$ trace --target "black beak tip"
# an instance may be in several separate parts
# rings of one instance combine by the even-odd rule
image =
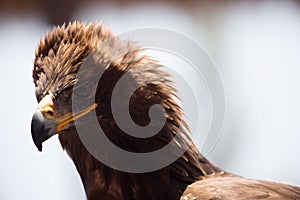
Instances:
[[[35,145],[40,152],[42,151],[42,142],[46,140],[48,138],[47,135],[48,130],[45,130],[44,124],[40,121],[36,115],[34,115],[32,119],[31,126],[31,128],[32,138]]]
[[[32,131],[32,138],[35,145],[40,152],[42,151],[42,140],[40,136],[39,138],[37,134],[36,136],[36,133]]]
[[[40,152],[42,151],[42,143],[38,143],[34,142],[35,144],[35,145]]]

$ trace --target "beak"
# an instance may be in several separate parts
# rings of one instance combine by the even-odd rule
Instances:
[[[56,113],[53,102],[50,96],[48,95],[42,99],[39,104],[32,118],[31,127],[32,138],[35,144],[39,151],[42,151],[42,143],[48,139],[52,136],[58,133],[63,130],[64,130],[66,124],[67,124],[89,113],[89,112],[97,107],[97,104],[95,103],[92,105],[73,115],[72,113],[68,113],[62,116],[57,116]]]
[[[39,151],[42,151],[42,143],[53,135],[55,134],[55,129],[56,125],[55,121],[47,119],[43,114],[40,109],[37,109],[33,116],[31,124],[31,128],[32,138],[34,142]]]

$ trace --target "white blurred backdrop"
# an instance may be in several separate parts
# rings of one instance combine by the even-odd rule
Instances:
[[[189,1],[185,4],[166,2],[120,4],[118,1],[84,3],[75,9],[70,19],[74,20],[101,21],[117,33],[139,28],[164,28],[176,31],[192,38],[204,47],[216,64],[223,81],[226,94],[226,119],[221,138],[208,158],[223,169],[247,177],[284,182],[300,186],[300,158],[298,154],[300,150],[300,78],[300,10],[299,1],[228,1],[221,3],[209,3]],[[36,12],[9,13],[0,13],[0,51],[1,69],[0,88],[1,96],[0,111],[0,155],[2,159],[0,167],[0,198],[13,200],[26,199],[64,200],[69,199],[75,200],[85,199],[84,189],[73,163],[61,148],[57,137],[53,137],[44,143],[43,153],[38,152],[31,139],[30,126],[31,118],[37,103],[35,99],[31,73],[36,45],[50,26],[44,18]],[[200,113],[203,117],[207,113]]]

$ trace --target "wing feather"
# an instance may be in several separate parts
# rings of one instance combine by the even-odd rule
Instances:
[[[277,200],[282,199],[289,200],[293,200],[300,199],[300,188],[293,186],[285,184],[266,181],[260,180],[249,179],[237,176],[225,177],[220,177],[214,178],[209,178],[202,180],[196,182],[187,187],[180,200],[203,199],[210,199],[219,200],[217,199],[228,200],[236,199],[243,200],[251,200],[260,199]]]

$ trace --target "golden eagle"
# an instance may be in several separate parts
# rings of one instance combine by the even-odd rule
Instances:
[[[142,49],[131,42],[124,41],[113,35],[109,29],[102,25],[94,23],[89,25],[84,23],[74,22],[60,27],[56,27],[43,38],[36,49],[33,72],[36,97],[39,103],[32,120],[31,128],[33,140],[37,148],[41,151],[43,142],[55,134],[59,134],[60,143],[72,159],[79,173],[89,200],[108,199],[132,200],[137,199],[180,199],[184,200],[205,199],[300,199],[300,188],[295,186],[245,178],[226,172],[212,164],[200,154],[188,135],[188,127],[182,119],[182,110],[175,99],[176,93],[168,74],[163,71],[155,61],[146,56],[141,54]],[[127,151],[139,153],[155,151],[169,143],[177,135],[177,140],[174,145],[174,150],[189,146],[182,155],[169,165],[154,171],[142,173],[133,173],[120,171],[97,160],[83,144],[78,134],[74,121],[87,115],[92,111],[95,111],[97,119],[108,138],[117,146]],[[111,110],[111,101],[113,89],[120,78],[128,72],[132,81],[141,86],[135,90],[129,101],[130,115],[135,123],[141,126],[149,125],[150,119],[148,113],[151,106],[158,103],[164,108],[166,121],[160,131],[152,137],[144,138],[134,137],[125,133],[118,127]],[[80,98],[91,96],[87,86],[78,85],[78,72],[83,63],[92,52],[93,54],[93,61],[103,67],[104,71],[97,85],[93,103],[76,113],[72,113],[72,97],[74,89],[78,87],[86,87],[86,92]],[[91,68],[91,71],[84,72],[87,78],[92,77],[97,68]],[[168,159],[172,152],[158,156],[160,160]],[[103,149],[103,156],[109,156],[109,150]],[[78,126],[93,126],[86,123]],[[125,105],[116,105],[121,109]]]

